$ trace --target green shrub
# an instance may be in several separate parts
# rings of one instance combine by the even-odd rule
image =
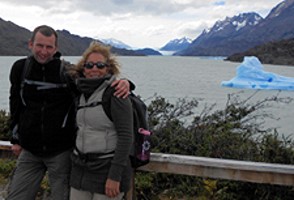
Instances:
[[[4,110],[0,110],[0,140],[9,140],[9,114]]]
[[[15,167],[16,161],[13,159],[0,159],[0,184],[4,184],[8,181],[7,180],[11,174],[12,172]]]
[[[194,99],[190,101],[183,99],[179,99],[174,106],[161,97],[156,97],[149,106],[150,120],[150,126],[154,133],[152,141],[153,148],[152,152],[200,156],[218,158],[276,163],[294,164],[294,143],[290,138],[278,137],[279,133],[274,129],[262,129],[260,125],[268,118],[272,118],[272,116],[264,111],[268,107],[275,103],[292,103],[292,98],[279,98],[278,94],[255,103],[249,103],[250,98],[241,101],[238,94],[232,94],[228,96],[228,101],[224,110],[214,110],[214,105],[205,107],[201,113],[197,115],[195,114],[198,106],[198,101]],[[163,196],[167,199],[178,199],[184,197],[188,199],[212,199],[220,200],[237,199],[254,199],[259,200],[282,199],[294,199],[294,194],[293,187],[287,187],[271,185],[242,182],[218,180],[207,180],[203,178],[171,174],[139,173],[136,176],[136,190],[138,195],[138,199],[158,199]]]

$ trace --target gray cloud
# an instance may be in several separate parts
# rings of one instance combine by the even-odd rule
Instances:
[[[59,5],[55,3],[61,2],[59,1],[54,0],[52,1],[44,1],[28,0],[21,0],[23,1],[15,0],[10,0],[5,2],[7,3],[5,4],[9,4],[17,6],[35,6],[43,8],[49,8],[55,4],[56,5],[54,6]]]
[[[227,16],[231,17],[242,12],[256,12],[264,16],[269,12],[269,8],[283,0],[262,0],[258,1],[238,0],[208,0],[204,1],[196,0],[52,0],[48,1],[26,0],[1,0],[0,5],[8,5],[10,10],[16,10],[14,14],[10,15],[11,12],[4,10],[4,6],[2,12],[2,17],[10,16],[5,20],[12,20],[26,27],[33,27],[37,24],[43,23],[47,23],[58,29],[66,29],[73,33],[85,36],[93,36],[114,37],[126,42],[131,41],[135,41],[136,43],[148,41],[150,44],[154,39],[154,44],[159,41],[172,39],[184,36],[195,38],[205,29],[210,27],[218,20],[222,20]],[[24,12],[27,17],[23,18]]]
[[[241,0],[237,1],[233,0],[208,0],[204,1],[194,0],[172,0],[174,1],[166,0],[98,0],[52,0],[48,1],[30,0],[21,0],[23,1],[15,0],[7,0],[7,3],[12,4],[16,6],[26,6],[30,5],[39,7],[45,10],[53,10],[56,12],[64,13],[65,12],[73,12],[80,11],[92,13],[94,15],[110,15],[108,16],[117,15],[123,15],[127,13],[135,15],[170,15],[174,13],[182,12],[188,9],[198,9],[217,5],[223,7],[223,9],[231,9],[240,7],[240,9],[245,9],[249,11],[263,12],[263,7],[268,8],[263,1],[255,1]],[[267,2],[277,2],[277,0],[267,0]],[[257,6],[260,10],[254,10]]]
[[[111,1],[107,0],[103,0],[97,1],[91,0],[89,1],[76,1],[76,5],[77,4],[79,8],[83,9],[83,11],[91,12],[95,15],[118,15],[122,14],[131,13],[135,15],[160,15],[167,14],[180,11],[182,6],[173,3],[169,3],[165,1],[149,0],[150,1],[144,0],[138,0],[134,1],[130,0],[122,0],[124,1],[114,0]]]
[[[167,15],[185,10],[185,9],[198,8],[206,5],[207,3],[194,0],[187,1],[175,0],[177,1],[163,0],[160,1],[156,0],[86,0],[88,1],[80,0],[53,0],[47,1],[25,0],[20,1],[18,0],[10,0],[6,3],[13,4],[19,6],[26,6],[30,5],[39,7],[45,10],[52,10],[63,13],[69,11],[78,11],[89,12],[95,15],[117,15],[121,14],[132,13],[138,15]]]

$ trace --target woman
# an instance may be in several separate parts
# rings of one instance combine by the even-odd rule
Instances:
[[[70,200],[93,200],[122,199],[124,195],[129,189],[131,177],[132,169],[130,165],[129,155],[133,138],[132,123],[133,125],[132,108],[129,98],[119,98],[112,96],[110,100],[112,121],[110,120],[104,111],[102,105],[95,103],[101,102],[103,93],[108,86],[116,79],[119,74],[119,66],[116,60],[112,56],[109,48],[94,41],[84,53],[81,60],[78,62],[72,75],[75,77],[77,86],[81,93],[79,100],[76,120],[78,128],[76,143],[76,148],[73,153],[72,160],[73,165],[70,184],[71,186]]]

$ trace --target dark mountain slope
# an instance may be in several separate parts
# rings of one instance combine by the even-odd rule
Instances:
[[[22,55],[28,55],[30,51],[27,47],[28,46],[28,42],[31,35],[30,31],[13,23],[9,21],[5,21],[0,18],[0,55],[5,56],[9,56],[13,55],[17,56]]]
[[[0,56],[25,56],[30,54],[30,50],[28,48],[28,42],[31,36],[31,31],[17,25],[9,21],[6,21],[0,18]],[[81,37],[77,35],[72,34],[66,30],[57,30],[59,37],[59,51],[65,56],[80,56],[82,53],[94,39],[87,37]],[[112,52],[118,55],[143,56],[144,54],[135,51],[123,49],[112,47]]]
[[[278,41],[280,42],[272,42],[258,46],[255,47],[250,49],[249,50],[242,53],[241,53],[234,54],[230,56],[225,60],[237,62],[242,62],[244,58],[244,56],[254,56],[258,57],[261,62],[265,64],[285,65],[289,65],[294,66],[294,37],[293,39]]]

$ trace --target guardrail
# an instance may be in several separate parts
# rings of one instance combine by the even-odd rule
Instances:
[[[0,139],[0,150],[10,150],[11,144],[9,141],[1,141]]]
[[[231,160],[227,159],[211,158],[182,155],[169,154],[155,153],[151,153],[151,158],[150,163],[137,169],[143,171],[149,171],[161,173],[168,173],[202,177],[240,181],[287,186],[294,186],[294,165],[277,164],[269,163],[245,161]],[[10,151],[10,143],[0,141],[0,151]],[[131,199],[132,193],[130,191],[128,199]]]
[[[151,153],[151,161],[146,165],[139,168],[137,170],[161,173],[167,173],[184,175],[204,177],[216,179],[223,179],[258,183],[271,184],[289,186],[294,186],[294,165],[275,164],[269,163],[256,162],[232,160],[227,159],[211,158],[180,155],[171,154]],[[127,195],[127,200],[132,200],[134,196],[134,179],[133,184]]]
[[[149,164],[139,168],[139,170],[146,171],[150,171],[162,173],[168,173],[185,175],[205,177],[217,179],[222,179],[260,183],[272,184],[288,186],[294,186],[294,165],[277,164],[260,162],[242,161],[225,159],[213,158],[200,157],[181,155],[168,154],[156,153],[151,153],[151,160]]]
[[[1,141],[0,139],[0,158],[13,157],[14,157],[13,153],[11,151],[11,143],[8,141]]]

